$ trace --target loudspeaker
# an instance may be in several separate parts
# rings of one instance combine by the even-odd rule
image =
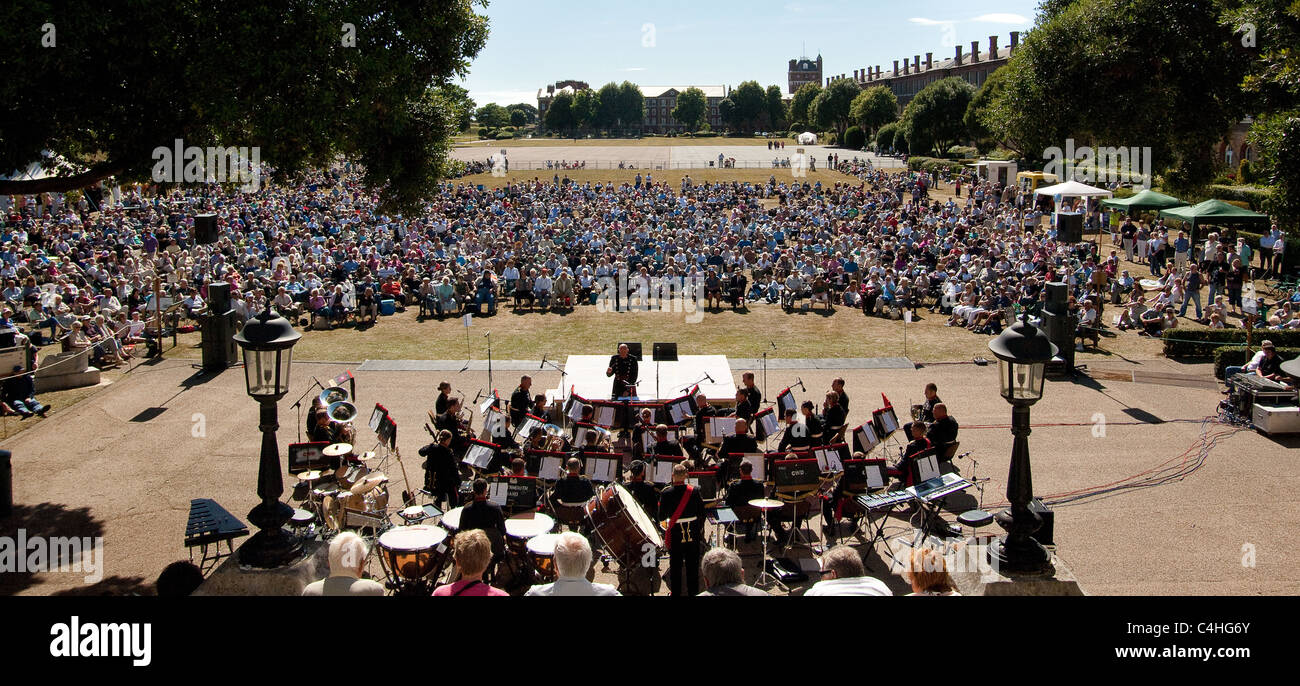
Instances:
[[[626,345],[629,347],[629,355],[639,361],[643,360],[642,351],[642,344],[639,342],[620,342],[619,346]]]
[[[226,282],[213,282],[208,284],[208,296],[209,310],[215,314],[224,314],[230,310],[230,285]]]
[[[1073,244],[1083,242],[1083,215],[1076,213],[1067,214],[1057,213],[1055,218],[1057,233],[1057,241],[1062,243]]]
[[[1044,307],[1044,311],[1052,313],[1062,315],[1067,313],[1068,293],[1068,285],[1063,282],[1049,282],[1045,285],[1047,292],[1047,297]]]
[[[200,214],[194,216],[194,239],[199,244],[207,244],[216,243],[217,237],[216,214]]]
[[[1042,520],[1042,526],[1031,537],[1043,546],[1053,546],[1054,512],[1043,504],[1041,499],[1035,498],[1029,504],[1029,510],[1038,514]]]
[[[677,344],[674,342],[655,342],[652,347],[652,357],[653,361],[678,361]]]
[[[240,359],[238,346],[232,338],[239,327],[238,314],[232,311],[203,317],[201,332],[202,366],[205,370],[222,370]]]

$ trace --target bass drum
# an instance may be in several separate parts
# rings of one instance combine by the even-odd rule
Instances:
[[[642,565],[642,558],[651,555],[663,546],[663,539],[649,516],[626,488],[620,484],[611,484],[603,489],[584,506],[586,516],[599,540],[619,562],[622,569]]]

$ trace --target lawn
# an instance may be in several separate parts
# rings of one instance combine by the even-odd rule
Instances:
[[[649,173],[658,181],[666,181],[675,188],[679,186],[683,177],[688,175],[697,183],[733,182],[763,184],[773,175],[780,182],[789,183],[806,180],[810,183],[858,182],[857,178],[835,171],[828,171],[819,167],[816,172],[808,172],[805,179],[795,179],[790,169],[713,169],[709,168],[665,170],[631,169],[595,170],[523,170],[511,171],[503,177],[496,177],[489,173],[470,175],[454,180],[455,183],[465,183],[480,184],[490,188],[498,188],[507,184],[534,180],[551,181],[557,175],[561,178],[567,177],[579,183],[610,183],[633,182],[639,172],[643,177]]]
[[[621,146],[632,147],[655,146],[753,146],[757,145],[766,146],[768,139],[755,137],[745,138],[720,137],[716,136],[695,138],[683,137],[604,138],[553,138],[543,137],[472,141],[463,136],[458,136],[455,140],[456,145],[463,147],[485,145],[496,147],[552,147]],[[794,141],[789,138],[782,138],[787,144],[787,149],[793,150]]]

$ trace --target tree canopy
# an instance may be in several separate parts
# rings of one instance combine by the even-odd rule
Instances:
[[[877,85],[863,90],[853,99],[850,109],[850,119],[861,127],[870,136],[882,126],[897,120],[899,111],[898,101],[892,90],[888,87]]]
[[[821,129],[833,128],[841,140],[846,129],[852,122],[850,113],[853,101],[861,90],[853,79],[835,79],[824,89],[819,92],[810,105],[808,111],[811,122]]]
[[[451,135],[459,124],[457,110],[444,87],[466,72],[468,61],[482,49],[488,33],[487,18],[475,13],[476,0],[331,0],[287,0],[269,4],[205,2],[198,0],[138,0],[106,7],[90,0],[68,0],[53,4],[36,0],[16,0],[0,7],[0,60],[7,68],[0,90],[6,113],[0,123],[0,167],[7,172],[38,160],[46,150],[85,167],[79,174],[32,181],[0,181],[0,193],[58,192],[80,188],[113,175],[122,181],[150,180],[155,150],[181,139],[186,146],[243,146],[259,148],[261,161],[282,177],[312,167],[327,165],[342,153],[364,164],[366,185],[380,190],[387,207],[411,207],[432,194],[447,169]],[[42,48],[34,17],[53,25],[55,46]]]
[[[802,128],[809,128],[811,121],[809,115],[809,108],[814,99],[821,93],[821,86],[816,83],[806,83],[793,94],[789,109],[789,117],[792,125]]]
[[[708,107],[706,95],[701,89],[692,87],[680,92],[676,100],[676,105],[671,112],[672,117],[689,131],[693,132],[699,130],[706,121]]]
[[[906,132],[909,150],[914,153],[933,150],[940,154],[945,153],[949,147],[963,141],[967,135],[964,119],[965,114],[975,92],[974,86],[959,77],[949,77],[929,84],[910,100],[905,108],[901,119],[902,127]]]

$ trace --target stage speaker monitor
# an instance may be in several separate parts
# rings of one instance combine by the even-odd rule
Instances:
[[[1063,282],[1049,282],[1045,285],[1047,292],[1047,298],[1045,304],[1045,310],[1052,313],[1065,315],[1067,311],[1068,295],[1068,285]]]
[[[198,244],[211,244],[217,241],[216,214],[199,214],[194,216],[194,238]]]
[[[208,301],[210,311],[215,314],[224,314],[230,310],[230,285],[226,282],[213,282],[208,284]]]
[[[1055,215],[1058,242],[1069,244],[1075,244],[1083,242],[1083,215],[1079,213],[1059,213]]]
[[[657,342],[653,344],[652,351],[653,361],[678,361],[677,343],[673,342]]]
[[[643,355],[642,344],[639,342],[620,342],[619,345],[627,345],[629,348],[629,355],[639,361],[643,360]]]
[[[1030,536],[1043,546],[1050,546],[1054,545],[1053,539],[1054,521],[1054,512],[1042,503],[1041,499],[1035,498],[1029,502],[1029,510],[1036,513],[1041,517],[1042,523],[1039,529]]]

